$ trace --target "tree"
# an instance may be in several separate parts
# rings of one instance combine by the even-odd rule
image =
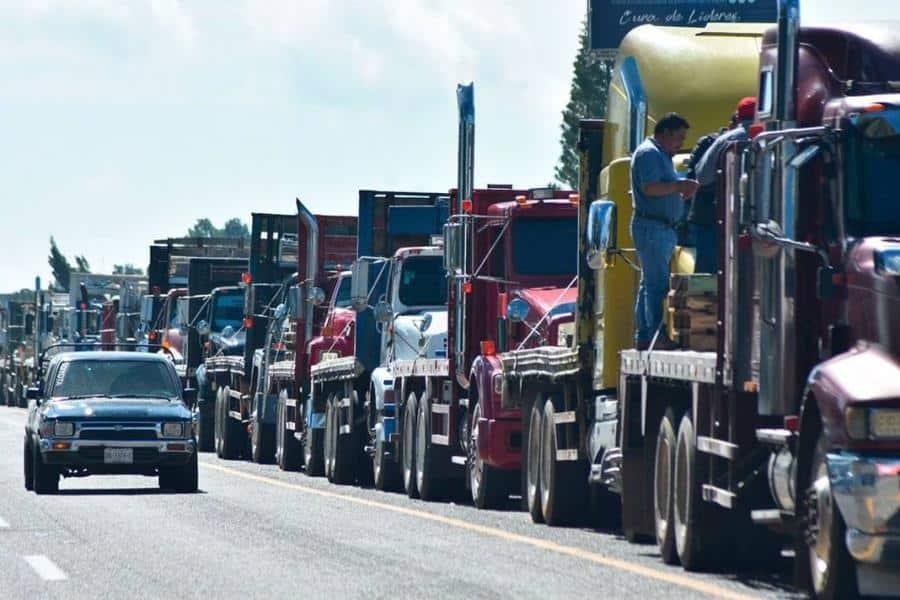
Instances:
[[[83,255],[75,257],[76,265],[76,272],[81,273],[91,273],[90,265],[86,258]]]
[[[211,220],[207,218],[201,218],[196,221],[194,226],[190,228],[187,233],[188,237],[198,237],[205,238],[218,237],[241,238],[250,238],[250,233],[248,226],[238,218],[233,218],[226,221],[221,229],[214,226]]]
[[[143,275],[143,269],[135,266],[131,263],[123,264],[115,264],[113,270],[113,274],[136,275]]]
[[[67,292],[69,291],[70,279],[72,267],[68,260],[60,251],[52,235],[50,241],[51,247],[48,259],[48,263],[51,268],[55,283],[55,287]]]
[[[569,102],[562,113],[563,119],[561,126],[561,153],[554,175],[557,180],[573,189],[579,189],[579,160],[577,146],[580,120],[584,118],[602,118],[605,114],[608,97],[609,76],[612,70],[612,63],[598,60],[591,56],[588,35],[588,24],[585,19],[580,36],[580,46],[573,65],[573,75]]]

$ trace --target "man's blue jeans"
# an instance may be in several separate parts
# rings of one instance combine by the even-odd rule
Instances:
[[[713,274],[717,272],[717,234],[715,225],[707,225],[691,224],[696,249],[694,273],[708,273]]]
[[[677,242],[677,234],[673,228],[664,223],[635,217],[631,224],[631,232],[641,266],[641,279],[635,308],[636,342],[648,342],[652,339],[662,320],[662,304],[669,287],[670,261]]]

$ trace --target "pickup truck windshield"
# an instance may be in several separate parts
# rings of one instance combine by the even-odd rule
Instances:
[[[399,293],[399,299],[401,303],[409,307],[418,306],[435,306],[447,304],[447,285],[442,256],[410,256],[403,261],[400,278]]]
[[[112,396],[130,396],[172,398],[179,395],[163,363],[144,361],[129,361],[79,360],[61,364],[51,384],[50,396],[55,397]]]
[[[858,139],[855,183],[849,184],[857,189],[847,194],[846,206],[848,221],[848,233],[859,237],[893,235],[900,234],[900,204],[897,193],[898,174],[900,170],[900,115],[889,111],[874,119],[868,120],[860,126],[861,134]]]
[[[216,296],[212,312],[211,329],[215,332],[222,332],[226,326],[231,326],[235,331],[241,327],[244,314],[244,292],[239,289],[221,293]]]
[[[512,225],[512,261],[515,275],[542,275],[553,276],[570,275],[574,277],[577,267],[577,220],[573,217],[565,218],[524,218],[515,220]]]

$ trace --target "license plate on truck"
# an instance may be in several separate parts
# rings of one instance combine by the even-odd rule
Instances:
[[[104,448],[104,463],[109,464],[133,464],[133,448]]]

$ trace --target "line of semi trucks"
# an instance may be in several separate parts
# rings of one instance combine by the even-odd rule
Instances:
[[[8,305],[0,314],[4,330],[3,391],[9,404],[19,401],[30,360],[48,338],[99,344],[161,344],[173,358],[186,387],[197,388],[196,423],[200,448],[224,458],[276,463],[281,468],[435,501],[468,492],[477,508],[501,507],[519,496],[535,523],[621,526],[628,541],[656,540],[663,561],[693,570],[775,562],[785,549],[793,550],[799,581],[820,597],[900,594],[900,240],[900,205],[893,196],[900,159],[900,45],[890,23],[800,28],[798,0],[780,0],[778,25],[716,24],[701,29],[642,26],[625,36],[612,74],[606,119],[581,122],[579,191],[474,185],[474,89],[460,85],[458,182],[448,194],[360,190],[357,216],[314,215],[298,200],[292,214],[252,214],[251,239],[166,239],[152,244],[146,287],[98,304],[85,285],[70,299]],[[733,144],[720,159],[717,192],[718,273],[693,273],[692,249],[680,246],[673,257],[665,326],[681,350],[633,350],[633,307],[640,272],[631,239],[630,154],[661,116],[676,111],[691,122],[689,142],[727,122],[737,98],[756,95],[759,109],[750,140]],[[678,171],[685,171],[687,152],[674,158]]]

